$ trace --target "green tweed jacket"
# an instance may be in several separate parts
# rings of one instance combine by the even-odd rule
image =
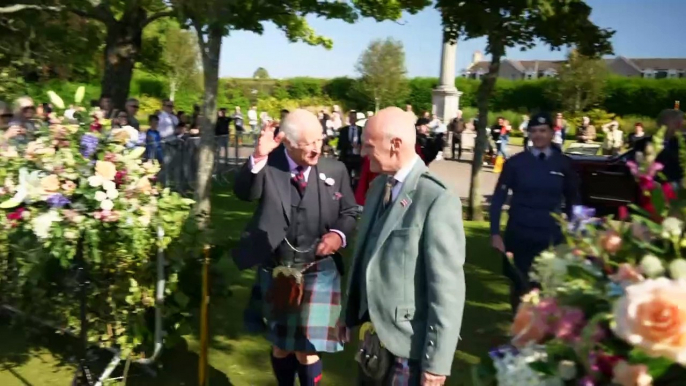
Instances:
[[[424,371],[440,375],[449,375],[461,328],[466,291],[463,267],[465,256],[465,240],[460,199],[448,191],[443,183],[430,173],[422,161],[417,160],[385,216],[377,219],[377,206],[381,204],[385,181],[384,175],[376,178],[369,191],[359,227],[352,268],[348,280],[348,294],[342,317],[348,327],[360,325],[361,296],[367,296],[368,313],[380,339],[390,352],[399,357],[420,360]]]

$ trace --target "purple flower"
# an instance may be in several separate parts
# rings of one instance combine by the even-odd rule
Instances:
[[[592,224],[596,221],[593,217],[595,216],[595,209],[581,205],[575,205],[572,209],[572,217],[568,225],[569,231],[573,232],[577,232],[582,231],[588,224]]]
[[[89,134],[85,134],[81,137],[80,144],[80,149],[81,153],[84,157],[89,158],[96,152],[99,141],[98,138],[93,135]]]
[[[595,386],[595,382],[593,378],[590,376],[586,376],[579,381],[578,385],[581,386]]]
[[[52,208],[61,208],[71,203],[71,201],[61,194],[57,193],[50,196],[46,201]]]

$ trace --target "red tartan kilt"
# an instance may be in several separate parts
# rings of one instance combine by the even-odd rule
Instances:
[[[287,351],[310,352],[336,352],[344,350],[338,339],[336,324],[341,312],[341,278],[333,258],[327,257],[303,273],[304,284],[301,304],[298,310],[290,311],[276,312],[268,302],[262,302],[262,316],[267,319],[267,338],[275,346]],[[274,282],[271,269],[259,268],[258,276],[261,298],[267,299]]]

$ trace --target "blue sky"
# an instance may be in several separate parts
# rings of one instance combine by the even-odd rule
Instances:
[[[409,15],[404,18],[404,25],[388,22],[378,23],[371,19],[364,19],[355,24],[313,18],[308,21],[317,32],[333,39],[334,47],[330,50],[320,47],[312,47],[302,43],[289,43],[283,33],[270,24],[266,25],[264,35],[235,30],[224,40],[220,62],[220,77],[251,77],[257,67],[264,67],[273,78],[304,76],[327,78],[339,76],[356,76],[355,65],[360,55],[370,41],[379,38],[392,37],[403,42],[406,54],[406,64],[409,76],[438,76],[440,65],[441,39],[441,24],[439,12],[431,7],[416,15]],[[613,42],[615,53],[629,57],[686,57],[686,45],[683,40],[686,23],[686,0],[587,0],[593,8],[591,18],[596,24],[616,30]],[[485,39],[459,41],[457,52],[457,73],[471,62],[473,51],[484,49]],[[545,45],[540,45],[524,53],[516,49],[507,52],[510,59],[559,59],[564,57],[564,52],[552,52]]]

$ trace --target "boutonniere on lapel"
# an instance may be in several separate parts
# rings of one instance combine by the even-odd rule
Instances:
[[[334,179],[329,177],[327,178],[325,174],[324,173],[320,173],[319,176],[320,179],[325,182],[325,184],[329,186],[333,186],[335,183]]]
[[[335,194],[334,192],[333,199],[335,200],[339,200],[343,197],[342,193],[338,192],[336,192]]]

